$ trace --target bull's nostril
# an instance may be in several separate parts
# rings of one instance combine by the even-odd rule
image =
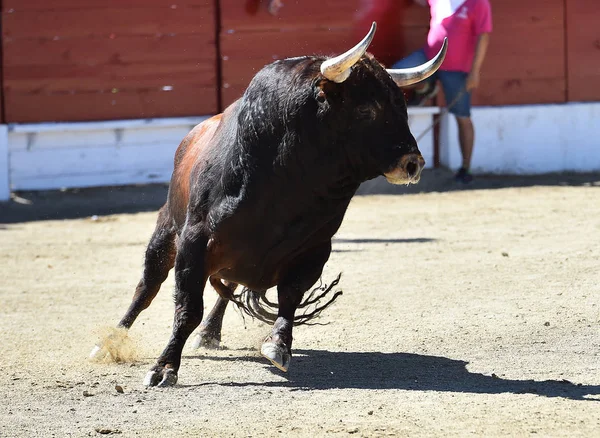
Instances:
[[[419,167],[417,163],[413,161],[410,161],[406,166],[406,171],[409,177],[412,177],[416,175],[419,169]]]

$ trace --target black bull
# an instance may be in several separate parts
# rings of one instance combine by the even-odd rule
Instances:
[[[432,74],[440,65],[445,53],[446,42],[435,59],[415,69],[387,70],[366,52],[375,30],[374,25],[368,36],[354,48],[336,58],[304,57],[281,60],[266,66],[254,77],[243,96],[221,114],[201,123],[190,132],[178,148],[167,201],[160,211],[155,231],[146,250],[144,271],[129,308],[118,326],[129,329],[142,310],[148,307],[173,266],[175,270],[175,312],[172,335],[165,349],[146,377],[145,385],[175,385],[185,342],[203,319],[203,292],[207,279],[220,296],[216,304],[201,326],[194,345],[215,346],[219,344],[223,314],[230,299],[251,315],[274,322],[260,353],[285,372],[291,362],[292,324],[305,321],[330,303],[319,306],[318,302],[331,288],[317,296],[302,297],[317,282],[330,255],[332,237],[340,226],[351,199],[362,182],[384,174],[391,183],[417,183],[424,163],[408,124],[407,108],[401,87],[417,82]],[[277,285],[277,303],[269,303],[263,292]],[[297,308],[317,303],[312,314],[296,315]],[[101,343],[91,354],[97,357],[104,351]],[[238,284],[244,285],[244,294],[233,294]],[[267,312],[268,303],[277,313]]]

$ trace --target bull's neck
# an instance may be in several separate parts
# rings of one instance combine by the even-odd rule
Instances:
[[[313,193],[323,199],[331,201],[345,201],[349,202],[356,192],[360,184],[356,179],[349,176],[341,176],[331,180],[326,184],[319,186],[313,186]]]

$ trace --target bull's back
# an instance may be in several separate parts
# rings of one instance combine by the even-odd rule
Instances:
[[[214,135],[221,121],[222,114],[218,114],[202,122],[192,129],[180,144],[175,154],[174,167],[169,190],[169,208],[172,217],[176,224],[180,225],[184,222],[190,195],[190,175],[195,164],[207,151],[210,146],[210,142]]]

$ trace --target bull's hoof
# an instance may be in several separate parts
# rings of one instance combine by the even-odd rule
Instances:
[[[167,387],[174,386],[177,382],[178,378],[177,374],[175,370],[168,368],[160,367],[156,367],[150,370],[146,375],[144,381],[144,385],[148,387],[154,387],[152,386],[163,387]]]
[[[287,372],[288,370],[291,359],[291,355],[288,349],[284,346],[280,345],[270,342],[264,342],[261,347],[261,355],[269,360],[275,366],[282,371]]]
[[[195,349],[203,348],[208,349],[219,349],[221,340],[207,332],[201,331],[197,333],[192,342],[192,348]]]
[[[98,362],[132,362],[136,360],[137,352],[134,343],[128,336],[128,330],[123,327],[113,327],[105,330],[101,338],[92,349],[89,355],[89,359]]]
[[[89,355],[89,359],[96,361],[102,361],[107,357],[108,353],[104,347],[103,349],[100,345],[95,345],[91,351]]]

